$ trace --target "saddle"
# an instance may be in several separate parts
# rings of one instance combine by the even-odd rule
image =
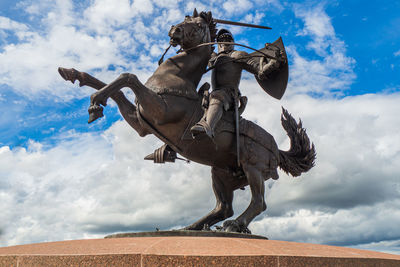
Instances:
[[[239,116],[239,128],[240,135],[244,135],[254,142],[264,147],[275,155],[278,149],[274,147],[275,141],[272,135],[256,124]],[[156,163],[174,162],[178,158],[176,153],[169,145],[164,145],[157,149],[152,153],[145,157],[146,160],[152,160]],[[226,110],[221,119],[216,126],[215,131],[215,135],[224,132],[236,133],[235,118],[235,110]],[[199,97],[202,97],[202,107],[205,115],[206,114],[209,102],[210,95],[209,91],[210,85],[205,82],[198,91]],[[239,101],[239,115],[243,113],[247,104],[247,96],[240,96]],[[185,132],[182,137],[183,140],[193,140],[189,130],[192,125],[189,125],[188,129]]]

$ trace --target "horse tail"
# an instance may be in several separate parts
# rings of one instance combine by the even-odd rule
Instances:
[[[279,166],[285,173],[290,174],[294,177],[300,176],[301,173],[306,172],[312,168],[315,163],[316,155],[315,148],[313,142],[310,146],[310,141],[308,135],[307,137],[306,131],[302,126],[301,119],[298,124],[290,113],[282,107],[282,111],[281,120],[282,125],[290,139],[290,149],[286,151],[279,150],[279,154],[280,158]]]

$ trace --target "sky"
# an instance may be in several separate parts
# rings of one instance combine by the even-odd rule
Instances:
[[[267,209],[248,226],[254,234],[264,235],[271,239],[343,246],[400,254],[400,82],[400,1],[386,0],[321,1],[237,0],[218,1],[148,0],[91,0],[83,1],[61,0],[34,0],[20,1],[0,0],[0,210],[0,246],[88,238],[101,238],[111,233],[176,229],[190,224],[207,213],[216,204],[211,187],[210,168],[194,163],[177,162],[158,165],[142,159],[163,143],[153,136],[142,138],[123,121],[115,104],[110,100],[105,110],[105,117],[89,125],[87,110],[92,89],[65,82],[56,71],[59,66],[85,71],[106,82],[110,82],[124,72],[135,73],[143,83],[156,70],[158,59],[168,45],[168,29],[196,9],[212,12],[215,18],[270,26],[273,30],[266,30],[220,25],[232,31],[236,42],[258,48],[282,36],[289,58],[289,84],[282,100],[273,99],[260,88],[252,75],[244,72],[240,89],[250,99],[243,116],[255,122],[273,135],[280,149],[288,150],[289,141],[280,123],[281,105],[296,118],[300,118],[317,150],[316,167],[300,177],[293,178],[280,171],[278,181],[266,181],[266,197]],[[235,192],[234,217],[245,210],[250,200],[250,191]],[[133,102],[135,96],[128,90],[123,90]],[[202,82],[210,81],[210,75],[205,75]],[[166,56],[174,56],[173,48]]]

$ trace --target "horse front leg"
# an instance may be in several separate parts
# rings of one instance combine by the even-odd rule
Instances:
[[[102,111],[101,105],[106,106],[107,100],[110,97],[117,91],[125,87],[130,87],[135,94],[137,101],[141,106],[142,108],[147,110],[146,115],[147,113],[150,117],[157,118],[166,114],[167,108],[166,104],[162,98],[157,94],[149,89],[144,85],[140,82],[136,75],[129,73],[122,73],[117,79],[110,83],[105,86],[97,92],[91,95],[91,105],[88,112],[92,114],[91,122],[95,120],[100,117],[99,110]]]
[[[137,131],[140,136],[144,136],[150,133],[140,124],[140,122],[137,117],[137,110],[136,106],[129,101],[121,91],[118,91],[110,96],[116,103],[118,107],[121,114],[125,120],[131,127]],[[107,85],[106,84],[87,73],[78,71],[72,68],[70,69],[59,67],[58,70],[59,74],[67,81],[71,81],[73,84],[77,79],[79,82],[79,87],[88,86],[100,91],[100,89]]]
[[[61,75],[63,79],[67,81],[71,81],[74,84],[77,79],[79,81],[79,85],[80,87],[87,86],[91,87],[97,90],[99,90],[105,86],[106,86],[106,84],[87,73],[85,72],[81,72],[73,68],[68,69],[66,68],[59,67],[58,70],[59,74]]]

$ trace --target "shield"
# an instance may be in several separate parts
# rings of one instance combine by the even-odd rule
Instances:
[[[262,53],[258,52],[254,52],[249,55],[262,58],[263,57],[263,53],[273,57],[275,57],[275,51],[279,48],[281,52],[280,58],[282,59],[279,69],[267,75],[267,78],[262,80],[259,79],[257,74],[255,74],[255,78],[264,91],[273,97],[277,99],[281,99],[285,92],[288,80],[288,62],[286,53],[283,42],[281,37],[271,44],[266,44],[264,48],[260,49]]]

